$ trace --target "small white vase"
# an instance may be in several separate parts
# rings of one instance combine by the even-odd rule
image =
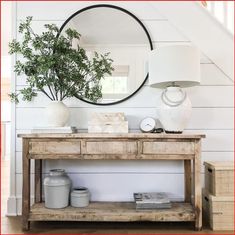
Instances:
[[[69,108],[61,101],[51,101],[45,109],[45,112],[47,120],[47,126],[50,127],[61,127],[65,126],[68,121],[70,112],[69,113]]]
[[[169,99],[168,101],[161,99],[161,101],[158,113],[160,122],[161,122],[164,128],[167,133],[182,133],[188,122],[191,116],[192,109],[190,100],[189,99],[182,91],[180,87],[169,87],[165,90],[166,94]],[[175,105],[180,99],[183,102],[178,105]]]

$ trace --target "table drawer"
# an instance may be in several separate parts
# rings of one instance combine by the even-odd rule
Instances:
[[[151,141],[144,141],[143,144],[143,148],[142,153],[145,154],[194,154],[194,143],[190,142],[177,142]]]
[[[87,141],[86,143],[85,141],[84,152],[84,153],[89,154],[133,154],[137,154],[138,150],[138,146],[136,141]]]
[[[29,142],[29,153],[32,154],[81,154],[80,141],[66,141],[60,140],[62,141],[33,141]]]

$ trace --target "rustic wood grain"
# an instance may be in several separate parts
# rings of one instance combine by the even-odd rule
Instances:
[[[61,141],[57,140],[51,141],[41,141],[37,140],[39,141],[30,141],[29,144],[29,153],[32,154],[79,154],[80,152],[80,141]]]
[[[123,140],[115,141],[99,141],[95,140],[97,141],[86,141],[86,150],[85,154],[128,154],[137,154],[138,149],[137,146],[137,142],[135,141],[121,141]]]
[[[32,207],[30,215],[30,221],[70,221],[114,221],[119,222],[138,221],[195,221],[195,215],[191,204],[187,203],[173,203],[171,209],[145,210],[140,211],[136,211],[134,203],[130,202],[93,202],[87,207],[83,208],[79,208],[67,207],[68,208],[54,210],[45,208],[43,203],[36,204]]]
[[[225,196],[223,195],[229,196],[233,196],[234,194],[234,163],[232,162],[204,162],[205,168],[205,187],[212,195],[219,196]]]
[[[226,170],[230,170],[234,171],[234,162],[232,161],[205,161],[207,162],[202,163],[206,166],[211,169],[219,171],[222,170],[222,171]]]
[[[216,230],[234,230],[234,197],[232,196],[212,196],[208,191],[204,189],[203,192],[203,198],[202,196],[203,204],[203,212],[204,218],[210,225],[211,229]]]
[[[191,192],[192,188],[190,187],[192,187],[191,180],[191,161],[189,160],[184,160],[184,190],[185,198],[185,202],[191,202]]]
[[[174,154],[159,154],[155,153],[157,154],[141,154],[138,158],[138,160],[181,160],[190,159],[194,159],[194,155],[190,155]]]
[[[23,144],[23,229],[29,229],[29,220],[52,220],[99,221],[195,221],[195,228],[200,231],[202,222],[201,213],[201,197],[200,174],[200,139],[205,135],[191,135],[151,134],[137,133],[121,135],[108,134],[108,135],[89,134],[35,134],[23,135]],[[148,211],[136,211],[133,203],[101,203],[93,203],[87,208],[75,208],[69,207],[62,210],[54,210],[46,209],[42,204],[38,204],[41,200],[41,159],[69,159],[92,160],[184,160],[185,166],[185,203],[174,203],[172,209]],[[35,197],[36,205],[32,208],[29,218],[30,180],[30,159],[36,159],[35,170]],[[194,200],[192,206],[190,202],[191,194],[191,160],[193,163],[193,180]]]
[[[102,134],[89,133],[85,133],[65,134],[50,134],[44,133],[36,134],[30,133],[32,134],[19,134],[16,136],[23,138],[94,138],[108,139],[113,138],[138,138],[145,139],[143,138],[158,139],[178,139],[176,140],[183,139],[192,139],[190,140],[205,138],[205,135],[199,134],[169,134],[161,133],[163,134],[153,133],[137,133],[117,134],[108,134],[100,133]]]
[[[195,140],[195,150],[194,169],[194,193],[195,191],[194,205],[196,214],[195,227],[196,230],[201,230],[202,228],[202,207],[201,184],[201,176],[200,172],[201,168],[201,140]]]
[[[149,142],[145,141],[143,143],[143,154],[156,154],[154,153],[163,154],[194,154],[194,143],[190,142],[170,142],[156,141],[152,142],[154,141]]]
[[[35,160],[35,202],[37,203],[42,201],[42,176],[41,178],[42,170],[42,161],[40,158],[39,160]]]
[[[164,154],[136,154],[86,154],[55,154],[57,155],[51,154],[29,154],[29,158],[32,159],[49,159],[53,160],[62,159],[67,160],[65,159],[84,160],[183,160],[194,159],[194,155],[180,155],[170,154],[172,155]]]
[[[27,139],[23,139],[23,150],[22,155],[23,159],[22,163],[23,163],[22,169],[23,167],[23,178],[22,197],[22,226],[23,230],[29,230],[30,226],[29,220],[30,202],[30,159],[28,158],[29,144],[29,140]]]

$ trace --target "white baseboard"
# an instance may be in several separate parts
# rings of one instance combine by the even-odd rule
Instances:
[[[20,196],[12,196],[8,198],[7,203],[7,211],[6,216],[18,216],[22,214],[22,197]],[[34,196],[31,196],[31,206],[34,202]]]

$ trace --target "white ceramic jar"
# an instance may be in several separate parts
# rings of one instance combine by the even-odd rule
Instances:
[[[71,186],[71,182],[70,178],[66,175],[65,170],[61,169],[52,169],[54,170],[50,170],[50,172],[49,176],[44,179],[44,185],[45,203],[45,207],[55,209],[67,207],[69,204],[69,197]]]
[[[162,97],[159,105],[158,114],[159,119],[163,126],[167,134],[168,133],[182,133],[184,129],[187,125],[191,116],[192,109],[191,104],[191,103],[185,92],[182,91],[180,87],[174,86],[170,87],[167,87],[165,91],[162,93]]]
[[[69,113],[69,108],[61,101],[51,101],[47,106],[45,110],[45,112],[47,124],[48,127],[62,127],[66,125],[68,121],[70,112]]]
[[[90,194],[87,188],[83,187],[77,187],[79,188],[74,188],[72,192],[71,193],[70,198],[71,206],[76,207],[85,207],[89,205]]]

